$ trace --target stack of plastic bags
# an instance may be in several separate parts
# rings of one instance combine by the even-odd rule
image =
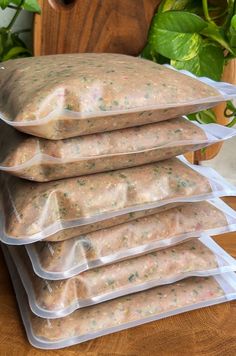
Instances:
[[[236,97],[236,87],[225,83],[217,83],[205,78],[197,78],[145,60],[116,54],[77,54],[37,57],[6,62],[0,69],[0,157],[1,183],[1,232],[2,247],[14,286],[22,317],[29,340],[34,346],[45,349],[61,348],[144,323],[186,311],[227,301],[236,298],[236,262],[208,236],[236,230],[236,213],[218,197],[236,194],[236,188],[228,183],[212,169],[189,164],[180,154],[199,149],[234,136],[235,130],[214,124],[204,125],[189,121],[181,115],[212,107],[216,104]]]

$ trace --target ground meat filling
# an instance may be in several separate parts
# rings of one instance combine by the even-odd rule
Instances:
[[[100,230],[61,242],[39,242],[28,246],[34,255],[33,259],[39,261],[41,269],[46,272],[58,272],[62,273],[77,268],[81,271],[88,269],[88,264],[105,257],[121,254],[122,258],[130,256],[131,250],[138,247],[161,243],[169,240],[175,237],[181,237],[185,234],[196,233],[196,235],[205,230],[213,229],[227,225],[227,221],[225,215],[217,208],[211,204],[205,201],[203,202],[187,203],[175,208],[145,217],[109,228]]]
[[[83,335],[91,334],[100,330],[106,330],[113,327],[124,325],[133,321],[141,321],[145,318],[155,316],[161,317],[162,313],[173,311],[183,307],[194,305],[201,302],[211,301],[223,296],[225,293],[213,277],[199,278],[195,277],[183,280],[179,282],[168,285],[156,287],[149,290],[122,297],[90,307],[79,309],[72,314],[66,317],[57,319],[44,319],[31,314],[32,329],[35,336],[46,341],[55,341],[62,340],[67,338],[85,336]]]
[[[193,239],[184,243],[165,249],[152,252],[148,254],[87,271],[73,277],[62,280],[45,280],[38,277],[34,274],[25,250],[23,246],[21,254],[15,248],[15,252],[19,257],[21,262],[30,277],[38,307],[50,311],[58,311],[71,306],[81,306],[90,305],[94,303],[91,299],[99,296],[105,298],[110,299],[114,297],[113,292],[122,293],[122,295],[130,293],[129,288],[136,287],[140,290],[152,287],[147,283],[162,284],[182,279],[189,273],[193,276],[196,272],[205,271],[209,271],[218,267],[218,264],[214,254],[204,243],[197,239]]]
[[[27,179],[41,182],[108,171],[145,164],[173,157],[188,151],[192,151],[207,145],[209,141],[203,130],[191,122],[183,118],[178,118],[167,121],[131,128],[96,134],[56,141],[48,140],[26,135],[18,132],[8,125],[0,122],[0,129],[2,133],[0,140],[0,168],[11,174]]]
[[[214,106],[217,101],[223,99],[218,91],[200,81],[153,62],[139,58],[117,54],[84,54],[69,54],[18,59],[5,62],[0,71],[0,109],[3,117],[15,125],[17,129],[33,135],[50,139],[59,139],[135,126],[160,121]]]
[[[130,214],[140,207],[148,208],[146,204],[165,205],[171,198],[175,201],[181,198],[187,198],[212,192],[208,179],[199,174],[176,158],[132,168],[68,179],[43,184],[24,181],[11,177],[6,177],[5,186],[3,192],[3,201],[5,217],[5,232],[9,238],[14,237],[19,239],[29,237],[29,242],[32,235],[41,233],[39,237],[43,238],[42,231],[46,230],[51,235],[63,230],[62,221],[66,230],[65,222],[73,222],[78,225],[87,221],[88,228],[92,219],[103,220],[109,220],[109,214],[116,216],[128,209]],[[73,231],[67,238],[78,235],[77,231]],[[57,234],[57,239],[66,239],[61,237]],[[52,226],[57,227],[52,232]],[[115,224],[119,223],[117,217]]]

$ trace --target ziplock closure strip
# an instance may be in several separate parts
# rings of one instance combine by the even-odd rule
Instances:
[[[46,164],[48,163],[61,164],[77,162],[88,160],[111,157],[122,156],[145,153],[156,151],[160,149],[176,147],[180,146],[199,145],[197,146],[203,145],[206,147],[212,144],[221,141],[217,139],[213,139],[211,140],[207,139],[205,140],[200,140],[196,142],[190,140],[174,142],[160,146],[148,149],[142,150],[136,150],[123,153],[119,153],[119,152],[111,154],[94,155],[83,157],[78,157],[73,159],[67,158],[68,159],[62,158],[58,158],[44,154],[40,152],[35,154],[36,155],[26,162],[23,163],[16,166],[4,166],[0,165],[0,170],[9,172],[13,172],[22,169],[28,168],[36,164],[42,164],[42,163]],[[236,135],[236,129],[235,131],[234,135]]]
[[[236,299],[236,278],[235,273],[230,273],[215,277],[217,281],[221,286],[225,293],[225,295],[220,297],[190,305],[167,312],[145,318],[120,325],[93,333],[89,333],[86,335],[68,338],[63,340],[55,341],[47,341],[47,340],[38,338],[33,332],[30,322],[30,311],[27,302],[27,298],[25,294],[24,289],[16,269],[10,258],[9,254],[6,247],[2,246],[5,258],[11,277],[17,300],[23,322],[27,335],[29,341],[34,347],[42,349],[59,349],[77,344],[109,334],[144,324],[189,311],[197,309],[222,303],[227,301]]]
[[[188,232],[174,236],[161,240],[155,241],[131,248],[112,254],[79,264],[73,266],[73,267],[60,272],[49,272],[42,267],[36,251],[33,244],[25,245],[29,257],[34,271],[39,277],[51,280],[60,280],[68,278],[94,268],[100,267],[112,263],[121,261],[132,257],[136,257],[155,250],[159,250],[179,244],[193,238],[204,237],[202,236],[208,235],[212,236],[232,231],[236,231],[236,212],[228,206],[220,199],[216,199],[207,201],[224,213],[229,225],[215,228],[207,229],[203,231],[198,231]],[[227,215],[230,214],[230,217]]]
[[[14,247],[9,247],[9,251],[16,266],[20,277],[26,291],[28,298],[30,307],[33,313],[39,316],[39,317],[53,319],[66,316],[72,313],[77,309],[90,306],[113,299],[130,294],[146,290],[155,287],[176,282],[189,277],[205,277],[228,272],[236,271],[236,261],[221,248],[217,244],[213,242],[211,238],[205,235],[201,242],[212,251],[219,262],[219,267],[204,271],[193,271],[182,273],[180,273],[174,277],[166,279],[154,280],[131,287],[124,287],[118,290],[93,297],[84,299],[78,299],[67,307],[62,309],[53,311],[44,309],[37,304],[33,286],[24,265],[22,265],[21,261]]]
[[[49,163],[62,164],[69,163],[78,162],[95,159],[111,157],[131,155],[132,154],[138,154],[151,152],[159,150],[159,149],[177,147],[177,146],[200,145],[208,145],[219,142],[218,138],[210,140],[206,138],[205,140],[199,140],[198,142],[194,142],[190,140],[174,142],[160,146],[148,149],[142,150],[136,150],[123,153],[119,153],[119,152],[111,154],[94,155],[82,157],[78,157],[73,159],[67,158],[68,159],[63,158],[59,158],[47,155],[40,152],[36,153],[35,156],[26,162],[16,166],[4,166],[0,165],[0,170],[9,172],[13,172],[22,169],[28,168],[36,164]],[[236,129],[234,133],[236,136]]]
[[[176,141],[150,148],[142,150],[137,150],[125,152],[118,152],[110,154],[92,155],[91,156],[79,157],[73,159],[67,158],[59,158],[55,157],[39,152],[35,154],[32,158],[25,162],[16,166],[6,166],[0,165],[0,170],[4,171],[11,172],[17,171],[21,169],[25,169],[37,164],[48,163],[54,164],[62,163],[60,164],[70,163],[92,159],[106,158],[109,157],[124,156],[132,154],[138,154],[151,152],[156,151],[159,149],[176,147],[180,146],[197,145],[204,145],[204,147],[236,136],[236,129],[225,127],[221,125],[213,124],[208,124],[204,125],[196,122],[191,123],[203,130],[207,137],[207,138],[203,140],[199,140],[196,142],[191,139],[187,140]]]
[[[92,113],[82,112],[76,112],[71,110],[65,109],[57,109],[53,110],[50,114],[40,119],[19,122],[9,120],[3,112],[0,112],[0,118],[6,123],[14,127],[40,126],[41,124],[45,124],[56,119],[57,120],[61,117],[65,117],[72,119],[79,120],[95,118],[120,115],[125,114],[138,113],[144,111],[155,111],[163,109],[168,109],[181,107],[185,106],[198,105],[208,103],[213,106],[217,103],[236,98],[236,87],[231,84],[232,88],[230,93],[230,89],[226,88],[229,93],[225,93],[224,88],[219,86],[216,88],[219,92],[219,96],[212,96],[195,100],[191,100],[186,102],[165,104],[160,105],[138,106],[128,109],[105,111],[97,111]]]

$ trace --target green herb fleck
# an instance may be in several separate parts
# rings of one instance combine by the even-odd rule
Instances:
[[[99,109],[102,111],[106,111],[106,105],[105,104],[101,104],[100,106],[99,104]]]
[[[131,274],[128,278],[129,282],[132,282],[136,280],[137,277],[138,279],[139,275],[137,271],[136,272]]]
[[[115,281],[114,279],[109,279],[111,278],[107,279],[107,283],[108,285],[112,285],[116,282]]]
[[[85,180],[84,180],[80,178],[81,179],[77,179],[77,183],[81,186],[84,186],[86,184]]]
[[[95,163],[93,162],[87,162],[87,164],[86,165],[88,169],[93,169],[95,167]]]
[[[71,110],[73,110],[73,106],[70,104],[66,104],[68,105],[64,108],[67,110],[73,111]]]

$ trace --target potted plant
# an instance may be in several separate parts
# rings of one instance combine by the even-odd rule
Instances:
[[[162,0],[157,12],[154,16],[149,31],[147,44],[141,54],[142,57],[149,59],[162,64],[167,63],[178,69],[187,70],[198,76],[205,76],[218,81],[222,79],[225,68],[232,59],[236,58],[236,1],[232,0],[220,0],[216,1],[198,0],[182,0],[178,1],[168,0]],[[196,120],[201,123],[213,123],[219,121],[217,117],[217,113],[223,116],[225,120],[221,120],[222,123],[232,126],[236,123],[236,108],[232,102],[227,102],[223,110],[219,108],[215,110],[207,110],[187,116],[191,120]],[[206,151],[200,157],[204,158]]]
[[[15,10],[14,14],[8,25],[0,28],[0,62],[20,57],[24,57],[31,56],[31,53],[24,42],[20,37],[23,32],[31,31],[31,29],[24,29],[20,31],[13,31],[13,26],[20,13],[23,9],[31,12],[35,12],[40,13],[40,7],[38,4],[37,0],[15,0],[11,1],[7,0],[0,0],[0,8],[3,10],[7,8],[7,7]]]

